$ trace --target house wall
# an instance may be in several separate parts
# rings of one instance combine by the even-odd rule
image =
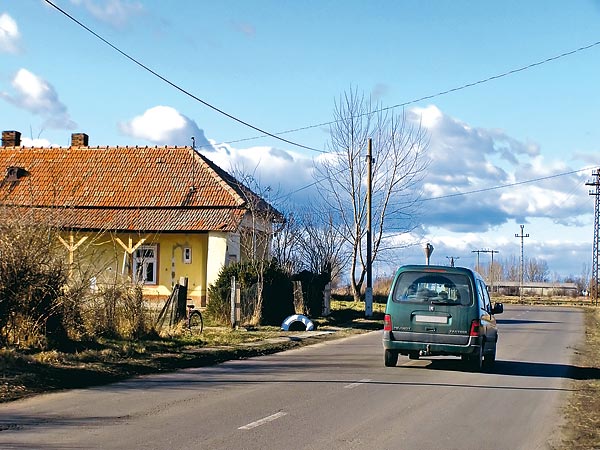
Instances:
[[[113,283],[124,278],[131,281],[132,269],[132,259],[128,251],[119,242],[123,243],[129,250],[133,250],[137,244],[156,246],[156,283],[144,283],[143,290],[145,297],[152,299],[164,299],[171,295],[173,286],[182,277],[188,277],[188,297],[199,306],[205,306],[207,294],[207,270],[209,258],[209,237],[207,233],[189,234],[84,233],[64,233],[62,237],[66,258],[72,253],[74,262],[82,276],[94,280],[99,285]],[[217,244],[212,250],[212,258],[217,259],[220,249]],[[73,245],[78,243],[83,237],[87,238],[76,249],[72,249]],[[71,250],[66,245],[71,246]]]
[[[239,235],[235,233],[219,232],[208,232],[207,275],[206,282],[208,286],[215,283],[222,268],[233,262],[240,262],[240,242]]]

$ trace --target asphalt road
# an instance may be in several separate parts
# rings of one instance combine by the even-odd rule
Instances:
[[[114,449],[392,449],[543,449],[559,438],[560,408],[570,389],[570,381],[578,372],[569,365],[575,348],[583,339],[583,313],[577,309],[512,306],[499,316],[501,333],[494,373],[470,373],[458,358],[436,358],[413,360],[401,356],[397,367],[384,368],[380,331],[329,342],[273,355],[155,376],[147,376],[102,387],[44,395],[22,401],[0,405],[0,449],[58,449],[91,448]]]

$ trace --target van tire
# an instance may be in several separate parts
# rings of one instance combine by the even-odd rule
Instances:
[[[484,356],[483,363],[483,368],[486,370],[490,370],[494,367],[496,358],[496,349],[494,349],[493,353],[488,354]]]
[[[483,365],[484,359],[483,352],[484,342],[482,341],[476,353],[470,356],[469,361],[470,365],[473,371],[480,372],[483,370]]]
[[[398,353],[399,352],[386,349],[384,353],[384,362],[386,367],[394,367],[397,365],[398,357]]]

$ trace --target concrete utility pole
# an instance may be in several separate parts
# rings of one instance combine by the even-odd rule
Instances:
[[[367,166],[367,229],[366,233],[367,243],[367,271],[366,275],[367,281],[365,296],[365,317],[370,318],[373,314],[372,275],[372,247],[371,224],[372,192],[372,139],[369,138],[368,143]]]
[[[457,256],[446,256],[446,258],[450,260],[450,267],[455,267],[455,260],[457,260],[461,258]]]
[[[520,234],[515,234],[515,237],[517,237],[521,239],[521,246],[520,269],[520,300],[522,303],[523,299],[523,288],[524,266],[524,243],[523,239],[526,237],[529,237],[529,234],[525,234],[523,233],[524,227],[523,223],[520,226],[521,230]]]
[[[600,230],[599,232],[600,220],[600,169],[598,169],[591,174],[596,178],[594,180],[586,183],[587,186],[594,186],[596,190],[590,190],[589,195],[595,196],[594,231],[593,247],[592,270],[592,281],[593,286],[590,286],[592,292],[594,303],[597,307],[598,303],[599,271],[599,238]]]

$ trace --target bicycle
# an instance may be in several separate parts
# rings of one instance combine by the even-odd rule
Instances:
[[[196,331],[201,333],[203,330],[203,320],[201,312],[199,310],[195,309],[195,305],[191,304],[187,304],[187,308],[186,327],[191,331]]]

